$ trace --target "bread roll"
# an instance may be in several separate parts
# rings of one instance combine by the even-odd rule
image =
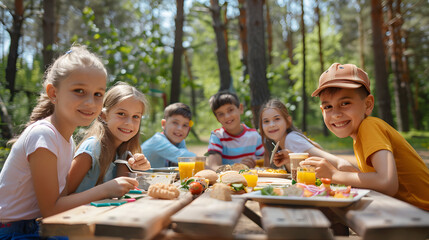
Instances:
[[[232,201],[230,187],[225,184],[221,183],[217,183],[213,185],[213,188],[211,192],[210,193],[210,197],[220,200],[227,201]]]
[[[201,170],[195,174],[195,176],[204,178],[209,180],[209,184],[211,185],[215,184],[218,178],[218,176],[215,171],[211,170]]]

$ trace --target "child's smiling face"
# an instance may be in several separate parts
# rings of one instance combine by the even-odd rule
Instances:
[[[216,110],[214,112],[216,118],[222,125],[228,133],[235,135],[239,134],[242,131],[241,126],[241,114],[243,114],[243,107],[240,103],[239,107],[233,104],[224,104]]]
[[[164,130],[164,135],[168,138],[171,143],[176,144],[180,143],[183,140],[187,137],[190,130],[190,119],[178,114],[170,116],[166,119],[162,119],[161,124]]]
[[[284,139],[286,135],[286,129],[289,127],[286,120],[277,109],[269,108],[265,110],[264,110],[262,114],[262,126],[264,134],[269,138],[275,141],[279,141],[284,140]]]
[[[321,105],[324,121],[329,130],[334,133],[338,137],[343,138],[349,136],[356,140],[358,129],[363,119],[371,113],[374,105],[374,98],[371,94],[363,98],[356,91],[356,89],[346,89],[344,88],[332,94],[323,91],[320,95]]]
[[[116,104],[107,111],[104,116],[106,122],[109,129],[115,138],[115,143],[118,147],[122,142],[126,142],[139,133],[139,129],[144,108],[141,102],[133,97],[130,97]]]

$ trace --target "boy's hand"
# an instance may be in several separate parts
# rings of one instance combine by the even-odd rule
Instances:
[[[138,170],[142,170],[144,171],[150,169],[151,167],[150,163],[143,154],[139,153],[135,153],[132,157],[128,159],[128,162],[132,168]]]
[[[246,165],[250,168],[254,168],[256,166],[256,162],[255,159],[251,158],[246,158],[242,160],[241,163]]]
[[[289,155],[290,151],[286,149],[282,150],[281,150],[276,153],[275,154],[273,160],[274,165],[278,167],[285,165],[285,166],[288,170],[290,165],[290,160]]]
[[[310,166],[315,168],[316,177],[321,178],[328,178],[332,179],[332,177],[336,171],[338,171],[329,161],[324,158],[316,157],[310,157],[305,160],[300,162],[300,166]]]
[[[113,179],[101,185],[102,186],[104,187],[103,191],[108,194],[108,198],[112,198],[121,197],[128,192],[138,186],[138,182],[135,179],[127,177],[119,177],[114,179]]]

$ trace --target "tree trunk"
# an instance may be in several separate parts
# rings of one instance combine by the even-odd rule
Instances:
[[[267,31],[268,37],[267,41],[268,47],[268,64],[271,65],[272,63],[272,59],[273,41],[272,24],[270,16],[269,1],[270,0],[265,0],[266,15]]]
[[[213,22],[213,26],[216,38],[217,47],[216,51],[218,63],[220,79],[220,90],[227,90],[231,89],[232,85],[230,69],[229,62],[227,54],[227,49],[223,33],[224,26],[221,21],[220,14],[220,9],[221,9],[219,5],[218,0],[210,0],[211,5],[210,10],[212,14]]]
[[[301,25],[302,43],[303,47],[302,51],[303,57],[303,66],[302,75],[303,81],[302,90],[303,106],[302,127],[302,131],[305,132],[307,131],[306,115],[308,106],[307,102],[306,85],[306,57],[305,32],[304,11],[304,5],[303,0],[301,0]]]
[[[248,61],[247,63],[248,57],[248,51],[247,36],[246,15],[245,0],[238,0],[239,4],[239,13],[240,11],[239,20],[239,32],[241,51],[241,61],[243,65],[243,79],[247,77],[248,71]]]
[[[365,39],[364,29],[363,16],[362,10],[364,6],[363,0],[358,0],[359,9],[358,18],[357,23],[358,21],[359,37],[359,46],[360,64],[360,68],[365,69],[364,47]]]
[[[193,77],[191,69],[191,63],[188,56],[186,49],[185,50],[183,53],[184,55],[185,64],[188,76],[190,82],[191,92],[191,104],[192,114],[194,118],[194,122],[196,119],[197,113],[196,98],[195,89],[193,81]]]
[[[182,61],[183,47],[182,43],[183,39],[183,33],[184,11],[184,0],[176,0],[177,11],[175,21],[175,39],[173,57],[172,72],[172,76],[170,98],[170,103],[180,102],[181,82],[181,73]]]
[[[185,49],[183,53],[184,55],[185,63],[190,83],[191,89],[191,105],[193,120],[195,122],[197,122],[197,113],[196,98],[195,89],[193,81],[193,77],[191,69],[191,62],[189,59],[186,49]],[[191,128],[191,132],[198,141],[201,141],[196,131],[195,132],[195,128]]]
[[[44,0],[43,3],[44,12],[43,17],[43,59],[44,69],[46,70],[48,67],[52,62],[54,57],[53,50],[53,46],[55,42],[55,34],[56,36],[55,25],[56,21],[55,20],[55,16],[56,0]]]
[[[225,2],[223,7],[224,9],[223,13],[222,11],[223,17],[223,32],[225,44],[226,51],[225,49],[226,54],[226,58],[228,62],[228,64],[230,64],[229,59],[229,50],[228,43],[229,39],[228,34],[228,18],[227,16],[228,2]]]
[[[290,22],[287,20],[287,16],[292,13],[290,10],[290,2],[292,1],[288,1],[287,6],[287,13],[285,16],[286,31],[287,33],[286,42],[285,42],[288,53],[288,56],[292,65],[296,65],[297,63],[294,58],[294,54],[293,51],[294,47],[293,40],[293,34],[292,30],[290,26],[291,26]]]
[[[316,24],[318,28],[318,42],[319,54],[320,70],[320,74],[324,72],[325,71],[324,67],[323,48],[323,43],[321,26],[320,19],[321,18],[320,13],[319,3],[318,0],[316,0],[315,12],[316,20]],[[322,120],[322,127],[324,136],[328,136],[329,135],[329,131],[323,121],[323,118]]]
[[[376,102],[378,110],[379,116],[385,121],[393,127],[393,118],[391,110],[391,105],[389,88],[388,83],[388,75],[385,62],[386,56],[385,57],[384,32],[382,27],[383,23],[383,18],[381,0],[371,0],[372,35],[373,47],[375,70],[375,80]]]
[[[0,115],[1,125],[0,123],[1,137],[3,139],[11,139],[13,135],[13,131],[12,122],[7,110],[7,108],[1,97],[0,98]]]
[[[408,99],[408,101],[411,106],[413,125],[415,129],[420,129],[420,123],[418,114],[414,98],[418,99],[418,95],[413,96],[410,84],[411,84],[409,71],[409,67],[408,62],[409,60],[407,55],[403,54],[403,74],[402,79],[406,86],[406,91]],[[402,37],[403,35],[402,53],[405,53],[408,47],[408,36],[407,31],[403,30],[403,32]]]
[[[263,8],[263,0],[246,0],[246,13],[248,34],[247,35],[249,51],[248,54],[248,60],[250,84],[251,107],[253,115],[253,126],[258,129],[260,107],[265,102],[269,100],[270,96],[266,75],[266,56],[264,31]]]
[[[394,83],[395,95],[396,109],[398,124],[398,130],[405,132],[409,131],[408,110],[408,105],[406,93],[406,84],[401,80],[403,71],[402,66],[402,54],[400,30],[401,29],[402,21],[400,13],[400,3],[396,3],[396,10],[393,9],[393,0],[388,0],[387,2],[388,10],[389,28],[391,44],[391,62],[392,68],[394,75]]]
[[[8,29],[10,36],[10,44],[8,57],[6,71],[6,76],[7,86],[10,92],[10,100],[8,101],[12,101],[15,95],[16,89],[15,91],[16,68],[16,64],[18,59],[18,55],[19,41],[21,37],[21,32],[22,26],[24,19],[24,11],[23,0],[15,0],[15,11],[13,15],[13,20],[12,29]]]

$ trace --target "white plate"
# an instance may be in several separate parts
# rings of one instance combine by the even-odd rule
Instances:
[[[365,189],[352,189],[352,192],[357,192],[357,194],[354,198],[350,199],[350,198],[345,199],[322,196],[308,197],[284,196],[273,196],[261,195],[261,191],[257,191],[240,195],[237,196],[241,197],[251,199],[259,202],[271,204],[296,205],[306,205],[322,207],[345,207],[359,200],[371,190]]]

